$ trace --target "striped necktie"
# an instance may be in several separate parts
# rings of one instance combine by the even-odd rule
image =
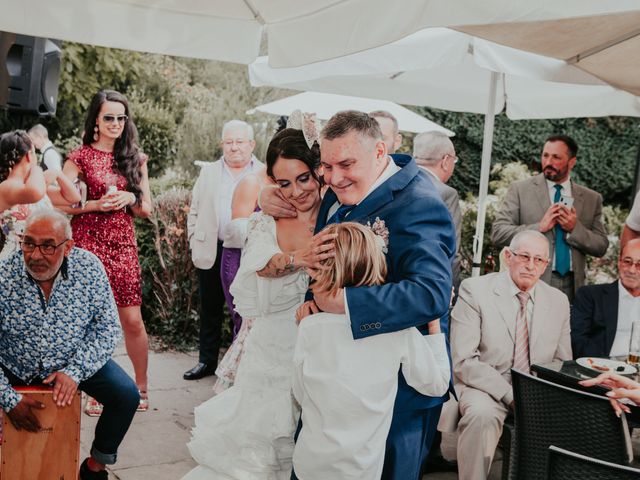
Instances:
[[[517,295],[520,305],[516,318],[516,326],[515,343],[513,367],[515,369],[526,373],[530,373],[529,337],[527,322],[527,304],[530,297],[527,292],[518,292]]]

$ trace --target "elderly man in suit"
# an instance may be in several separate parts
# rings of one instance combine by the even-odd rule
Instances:
[[[458,301],[452,312],[451,331],[451,347],[456,388],[459,393],[458,453],[459,479],[486,479],[507,414],[513,410],[514,402],[510,372],[511,368],[528,372],[531,364],[571,359],[569,304],[567,298],[563,293],[539,280],[549,262],[549,242],[540,232],[525,230],[515,235],[505,253],[508,270],[465,280],[461,283]]]
[[[452,218],[456,232],[456,254],[453,264],[453,278],[454,288],[458,288],[460,281],[460,251],[462,216],[460,208],[458,192],[447,183],[453,174],[458,158],[453,144],[446,134],[439,132],[426,132],[418,134],[414,139],[413,146],[413,157],[418,165],[429,174],[437,190],[445,204]]]
[[[516,233],[528,229],[542,232],[552,244],[551,260],[541,279],[564,292],[572,302],[576,289],[585,284],[585,255],[600,257],[604,255],[608,246],[608,240],[602,221],[602,198],[599,193],[577,184],[570,179],[570,173],[575,165],[578,147],[572,138],[561,134],[546,139],[541,157],[542,173],[538,175],[511,185],[501,208],[496,215],[492,228],[492,242],[498,246],[506,246]]]
[[[571,336],[574,357],[594,356],[598,357],[619,356],[627,356],[629,351],[632,320],[640,319],[640,239],[634,239],[627,242],[620,254],[618,261],[619,279],[609,284],[583,286],[578,291],[571,312]]]
[[[232,199],[235,188],[247,174],[258,171],[264,167],[252,153],[255,146],[252,127],[244,121],[232,120],[223,125],[221,145],[224,155],[215,162],[195,162],[202,168],[193,190],[187,226],[193,262],[198,272],[201,305],[200,314],[199,361],[193,368],[184,373],[183,378],[187,380],[194,380],[214,374],[217,366],[221,335],[225,297],[229,293],[224,291],[221,278],[221,259],[222,247],[226,229],[231,221]]]

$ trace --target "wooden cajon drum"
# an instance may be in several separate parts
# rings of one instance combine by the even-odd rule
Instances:
[[[42,429],[36,433],[15,430],[7,415],[3,411],[2,432],[2,443],[0,449],[0,480],[74,480],[78,479],[79,461],[81,399],[79,390],[76,394],[71,405],[60,408],[52,400],[52,387],[15,387],[15,390],[45,404],[45,409],[35,411]]]

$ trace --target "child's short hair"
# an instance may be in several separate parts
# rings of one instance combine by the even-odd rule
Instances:
[[[328,225],[322,232],[327,233],[336,233],[338,237],[334,240],[335,248],[335,256],[328,259],[323,262],[327,269],[320,270],[314,280],[314,291],[321,292],[335,293],[339,288],[349,287],[382,285],[385,279],[387,271],[385,256],[382,250],[381,241],[371,229],[354,222],[344,222],[344,223]]]

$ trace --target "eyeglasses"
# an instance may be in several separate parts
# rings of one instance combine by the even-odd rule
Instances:
[[[37,247],[41,254],[47,256],[53,255],[60,246],[66,243],[70,239],[67,239],[60,243],[56,245],[48,244],[38,244],[28,241],[21,241],[20,244],[21,249],[23,252],[30,253],[34,252]]]
[[[236,140],[227,140],[220,142],[226,147],[231,147],[235,144],[238,147],[243,147],[243,146],[248,144],[249,140],[238,139]]]
[[[630,257],[626,257],[620,260],[621,265],[628,269],[632,268],[634,265],[637,270],[640,270],[640,261],[635,261],[631,258]]]
[[[442,157],[438,158],[414,156],[414,159],[419,160],[421,160],[429,162],[438,162],[445,159],[447,157],[449,157],[453,159],[454,164],[457,164],[460,158],[456,156],[451,154],[444,154]]]
[[[529,264],[532,259],[536,267],[546,265],[549,261],[548,259],[544,259],[540,257],[534,257],[526,253],[518,253],[512,250],[508,250],[522,263]]]
[[[454,164],[457,164],[460,158],[455,155],[450,154],[446,154],[442,157],[444,158],[449,157],[453,159]]]
[[[114,123],[116,122],[120,124],[124,124],[127,120],[128,119],[127,115],[117,115],[105,114],[107,115],[103,115],[102,120],[106,123]]]

